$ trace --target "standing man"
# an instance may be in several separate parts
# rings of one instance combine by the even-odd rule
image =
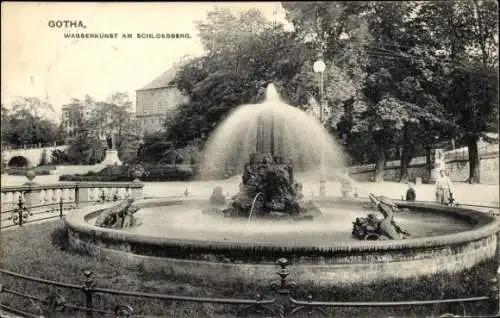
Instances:
[[[440,173],[440,177],[436,180],[436,201],[441,204],[446,205],[450,205],[453,201],[453,195],[452,184],[450,180],[447,175],[446,175],[444,170],[440,170],[439,173]]]

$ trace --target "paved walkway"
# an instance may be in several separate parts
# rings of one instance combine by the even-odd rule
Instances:
[[[240,177],[235,177],[226,180],[199,182],[200,181],[186,182],[145,182],[144,193],[149,196],[173,196],[184,195],[186,188],[192,196],[204,196],[209,197],[212,191],[215,186],[222,186],[224,193],[232,195],[238,191],[238,185],[240,181]],[[499,206],[500,189],[499,185],[456,183],[454,185],[454,192],[456,200],[462,204],[471,204]],[[394,199],[400,199],[405,195],[408,185],[394,182],[373,183],[367,182],[363,182],[356,185],[361,196],[367,196],[369,192],[379,195],[384,195]],[[296,179],[304,185],[304,195],[308,196],[312,195],[317,196],[319,193],[319,181],[312,177],[304,176],[297,174]],[[415,188],[418,201],[434,201],[434,185],[430,184],[415,185]],[[26,182],[25,176],[19,176],[1,175],[1,186],[10,186],[21,185]],[[341,196],[340,184],[335,182],[328,182],[326,186],[326,196]],[[47,176],[37,176],[34,181],[41,184],[54,184],[58,183],[58,176],[49,175]]]

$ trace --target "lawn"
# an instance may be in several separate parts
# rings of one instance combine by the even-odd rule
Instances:
[[[92,270],[97,287],[130,291],[210,297],[224,297],[254,299],[258,292],[266,298],[273,298],[273,291],[250,284],[228,284],[221,276],[221,281],[215,284],[201,279],[195,281],[163,272],[146,272],[140,267],[130,268],[94,257],[80,254],[70,250],[67,244],[67,235],[63,221],[57,221],[31,225],[9,231],[5,231],[0,234],[0,267],[26,275],[73,284],[84,284],[83,270]],[[369,284],[348,285],[320,289],[314,286],[299,286],[294,294],[296,299],[305,299],[310,292],[315,300],[330,301],[379,301],[439,299],[482,296],[488,294],[488,282],[497,265],[492,261],[477,266],[458,275],[436,275],[418,280],[412,279],[385,281]],[[169,317],[195,317],[199,316],[222,317],[230,317],[235,315],[235,307],[220,305],[155,300],[107,295],[94,295],[94,305],[100,308],[111,309],[118,304],[130,304],[134,309],[136,314]],[[394,308],[340,308],[328,309],[328,313],[333,317],[398,317],[440,315],[445,313],[466,314],[488,314],[488,302],[451,304]],[[48,295],[52,290],[41,284],[29,282],[1,275],[3,287],[41,297]],[[39,314],[41,309],[38,303],[5,294],[0,294],[2,304]],[[63,290],[67,303],[83,305],[83,292],[79,290]],[[61,317],[78,317],[82,313],[65,311]],[[293,280],[293,272],[289,277]]]

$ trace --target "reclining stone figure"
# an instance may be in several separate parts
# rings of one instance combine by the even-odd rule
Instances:
[[[133,203],[135,199],[127,199],[122,202],[103,211],[98,217],[95,223],[95,226],[109,228],[125,228],[140,225],[140,221],[133,214],[140,209],[135,205]]]
[[[369,194],[369,198],[376,207],[379,212],[385,217],[382,219],[377,218],[375,214],[369,214],[367,218],[356,218],[355,222],[353,222],[353,229],[352,234],[359,239],[364,240],[395,239],[403,239],[411,235],[400,227],[399,227],[394,220],[394,211],[398,210],[398,206],[393,201],[388,198],[383,196],[377,197],[373,194]]]

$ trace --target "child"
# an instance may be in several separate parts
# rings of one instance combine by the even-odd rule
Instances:
[[[411,182],[409,182],[407,183],[409,187],[406,193],[406,201],[415,201],[416,199],[416,193]]]

